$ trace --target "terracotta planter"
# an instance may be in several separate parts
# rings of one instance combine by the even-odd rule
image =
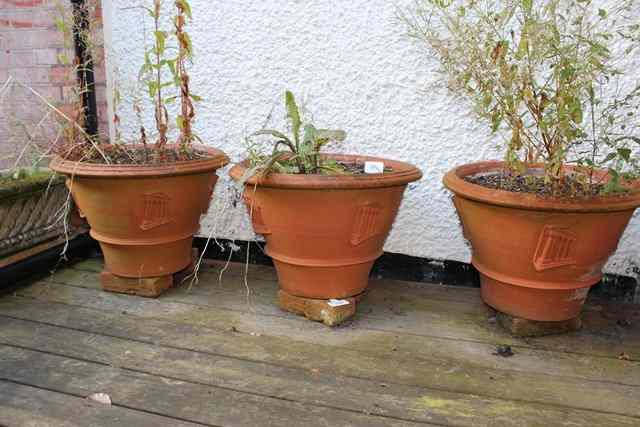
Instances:
[[[255,177],[249,179],[245,188],[245,199],[255,232],[264,236],[267,242],[266,251],[273,258],[282,290],[292,295],[317,299],[344,298],[361,294],[367,286],[369,273],[374,262],[382,253],[384,243],[396,216],[407,184],[422,177],[420,170],[407,163],[361,156],[339,155],[329,155],[338,160],[355,161],[378,160],[393,168],[393,172],[371,175],[335,175],[331,176],[313,175],[273,174],[259,180]],[[246,171],[246,162],[233,167],[229,174],[238,181]]]
[[[67,176],[67,184],[79,208],[91,227],[90,235],[99,242],[104,253],[106,269],[116,275],[126,277],[155,277],[168,275],[180,271],[190,264],[193,235],[198,231],[200,216],[207,211],[217,178],[215,171],[230,161],[222,151],[207,147],[198,147],[210,155],[208,159],[160,165],[111,165],[82,163],[55,158],[49,168]]]
[[[503,162],[492,161],[465,165],[448,172],[444,178],[444,185],[454,193],[454,202],[462,223],[465,237],[469,240],[473,249],[472,263],[481,273],[482,297],[486,303],[500,311],[515,316],[538,321],[559,321],[571,319],[579,314],[590,287],[602,278],[602,268],[613,253],[636,207],[640,205],[640,186],[636,185],[630,194],[582,199],[558,199],[485,188],[465,181],[462,177],[499,170],[503,167]]]

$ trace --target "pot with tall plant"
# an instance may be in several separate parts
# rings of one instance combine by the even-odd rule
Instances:
[[[200,99],[191,92],[188,65],[192,59],[192,44],[185,27],[192,18],[191,9],[187,0],[175,0],[171,19],[162,16],[164,10],[160,0],[153,0],[151,7],[145,8],[153,23],[153,44],[145,52],[140,74],[154,108],[156,133],[152,136],[141,124],[139,140],[128,143],[117,141],[109,145],[82,130],[82,115],[72,118],[65,144],[56,146],[56,155],[50,165],[52,169],[67,176],[67,185],[80,210],[91,226],[91,236],[99,241],[105,257],[105,269],[109,277],[141,279],[167,277],[186,268],[192,261],[192,240],[199,227],[200,216],[207,211],[217,178],[216,170],[229,162],[228,158],[222,151],[203,145],[191,127],[195,117],[194,103]],[[137,291],[135,286],[124,286],[123,292],[157,295],[164,287]],[[173,101],[179,105],[174,127],[167,107]],[[171,142],[172,127],[176,130],[175,142]],[[81,90],[86,90],[86,82],[80,81]],[[165,23],[170,22],[171,28],[164,28]],[[83,64],[82,57],[76,63]]]
[[[637,123],[640,88],[624,71],[613,66],[624,55],[636,54],[638,26],[629,7],[633,2],[617,2],[608,10],[597,8],[591,0],[520,0],[514,1],[418,0],[416,7],[401,14],[412,36],[422,42],[440,61],[442,71],[452,91],[469,99],[479,117],[489,123],[492,133],[504,137],[504,160],[467,164],[451,170],[444,178],[444,185],[454,193],[453,201],[461,220],[464,235],[472,246],[472,263],[480,271],[483,301],[499,311],[517,317],[537,321],[564,321],[578,317],[590,287],[602,279],[602,268],[613,253],[640,200]]]
[[[330,154],[320,152],[328,143],[344,141],[345,131],[321,129],[304,120],[293,94],[287,91],[285,95],[285,106],[291,134],[265,128],[252,135],[248,159],[232,168],[230,173],[233,178],[245,185],[244,196],[255,232],[264,236],[267,242],[266,252],[274,261],[281,290],[280,303],[282,308],[291,309],[291,301],[297,301],[308,307],[319,301],[330,301],[323,309],[325,314],[337,307],[354,303],[367,287],[369,274],[374,262],[382,253],[384,243],[396,216],[407,184],[421,178],[421,171],[407,163],[365,156]],[[265,151],[256,139],[266,137],[273,148]],[[380,168],[373,173],[365,168],[367,163]],[[310,311],[292,309],[313,318]],[[331,319],[318,317],[330,325],[334,323]]]

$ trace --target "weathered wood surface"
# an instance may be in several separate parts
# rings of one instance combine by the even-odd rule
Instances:
[[[92,427],[115,426],[140,427],[194,427],[198,425],[171,417],[167,418],[146,412],[141,412],[118,406],[106,406],[98,403],[88,402],[85,398],[21,384],[0,380],[0,425],[7,426],[60,427]]]
[[[618,319],[604,313],[603,306],[588,306],[582,315],[583,328],[579,331],[567,335],[522,339],[514,338],[495,323],[488,323],[488,310],[481,300],[477,289],[411,283],[373,280],[366,297],[359,304],[358,313],[351,325],[354,329],[380,332],[381,334],[399,336],[404,340],[411,336],[434,340],[435,350],[440,346],[436,343],[455,341],[465,346],[507,344],[522,350],[548,351],[556,357],[569,358],[573,362],[580,359],[577,355],[599,356],[615,359],[623,352],[629,354],[633,360],[640,360],[640,316],[629,326],[620,325]],[[229,268],[219,283],[217,273],[210,270],[200,273],[200,282],[190,288],[189,292],[169,292],[162,301],[212,307],[241,313],[248,312],[259,315],[293,318],[278,308],[276,302],[277,282],[249,278],[250,296],[246,297],[246,289],[239,277],[232,274],[242,270],[242,265]],[[97,289],[93,272],[69,269],[52,276],[50,282]],[[399,349],[396,342],[391,342],[388,347]],[[343,332],[330,335],[334,338],[344,336]],[[271,329],[271,334],[278,333]]]
[[[139,413],[208,425],[263,425],[273,417],[273,425],[358,425],[531,426],[575,425],[579,426],[640,425],[640,364],[635,360],[619,360],[612,344],[636,359],[638,330],[635,323],[617,329],[608,322],[592,323],[585,330],[567,335],[573,347],[556,345],[558,338],[548,337],[525,340],[510,337],[496,325],[487,323],[487,313],[475,290],[376,280],[353,321],[334,330],[277,309],[273,270],[265,267],[249,268],[248,284],[252,294],[247,299],[240,266],[231,265],[219,284],[213,267],[201,271],[199,284],[173,289],[157,300],[101,292],[97,273],[103,268],[101,262],[91,260],[0,299],[0,377],[56,396],[84,396],[101,390],[111,395],[115,406]],[[516,355],[505,359],[494,355],[496,344],[511,344]],[[4,405],[22,413],[33,403]]]

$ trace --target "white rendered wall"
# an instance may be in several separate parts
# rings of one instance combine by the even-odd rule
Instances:
[[[244,137],[261,126],[274,106],[274,126],[282,127],[284,114],[280,107],[285,89],[289,89],[305,100],[318,126],[346,129],[349,137],[340,152],[374,155],[413,162],[423,170],[424,178],[407,189],[401,210],[385,247],[386,251],[433,259],[469,261],[470,252],[464,241],[448,192],[441,185],[442,175],[456,164],[497,157],[487,125],[474,119],[465,101],[452,97],[443,87],[433,87],[438,81],[437,62],[412,41],[403,37],[403,28],[394,18],[396,5],[408,4],[413,0],[191,0],[196,21],[190,28],[196,55],[192,75],[193,92],[205,98],[198,110],[197,131],[205,142],[225,150],[235,162],[243,157]],[[119,110],[125,136],[134,136],[138,126],[131,112],[131,98],[127,94],[136,78],[140,63],[146,14],[130,0],[112,0],[112,45],[111,66],[117,67],[124,100]],[[241,203],[232,207],[233,187],[223,170],[209,215],[203,218],[201,234],[223,238],[250,239],[255,238]],[[607,270],[619,274],[629,274],[631,265],[640,263],[640,215],[636,214]],[[146,21],[145,27],[148,34],[150,22]]]

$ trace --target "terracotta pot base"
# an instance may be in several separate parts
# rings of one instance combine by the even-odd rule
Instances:
[[[573,289],[541,289],[514,285],[496,280],[481,274],[481,295],[486,304],[503,313],[525,319],[537,321],[565,321],[579,316],[583,304],[587,297],[590,286]]]
[[[136,278],[141,277],[153,277],[172,274],[188,267],[192,260],[190,256],[193,238],[189,238],[167,243],[150,246],[146,245],[121,245],[99,242],[104,255],[106,269],[112,273],[122,277]]]
[[[104,291],[134,295],[145,297],[156,298],[169,289],[180,285],[194,272],[194,268],[199,258],[198,249],[192,247],[190,250],[191,256],[188,264],[176,273],[153,277],[125,277],[115,274],[107,269],[103,270],[100,275],[101,284]]]
[[[368,277],[374,261],[352,265],[348,265],[332,267],[314,267],[306,265],[296,265],[279,261],[274,258],[274,264],[277,271],[281,289],[292,295],[307,298],[317,299],[348,298],[361,294],[368,285]]]

